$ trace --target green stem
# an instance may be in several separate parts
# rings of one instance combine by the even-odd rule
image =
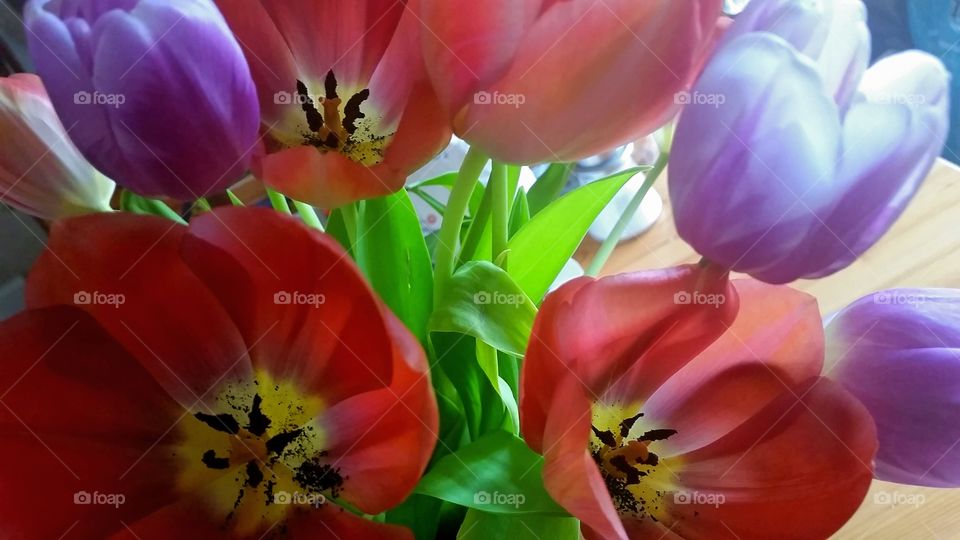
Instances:
[[[293,200],[293,202],[298,214],[306,225],[319,231],[324,233],[324,228],[322,223],[313,207],[305,203],[299,201]]]
[[[282,194],[266,186],[266,192],[273,208],[280,213],[291,214],[290,208],[285,196]]]
[[[502,163],[494,161],[489,187],[492,191],[492,233],[493,260],[498,261],[507,248],[508,241],[509,201],[506,166]],[[500,265],[506,267],[505,261]]]
[[[342,206],[340,210],[344,223],[350,244],[356,251],[358,237],[357,233],[358,229],[358,217],[356,204],[352,203]]]
[[[233,206],[244,207],[245,205],[231,190],[227,189],[226,192]]]
[[[652,169],[648,172],[644,183],[631,200],[618,221],[608,236],[601,245],[585,272],[589,276],[597,276],[600,272],[619,242],[625,229],[636,214],[643,200],[653,185],[666,167],[669,160],[669,153],[662,152]]]
[[[459,238],[471,195],[482,171],[489,159],[485,154],[472,146],[466,156],[453,186],[438,236],[438,241],[435,254],[436,264],[434,294],[435,305],[437,305],[445,292],[449,281],[453,275]]]

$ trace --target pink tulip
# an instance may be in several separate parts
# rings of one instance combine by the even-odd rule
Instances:
[[[394,0],[220,0],[216,2],[242,45],[258,89],[265,151],[254,162],[255,174],[267,184],[293,198],[330,208],[400,190],[409,174],[427,162],[449,142],[450,132],[427,78],[419,45],[421,26],[408,3]]]
[[[545,161],[573,161],[648,135],[674,115],[683,100],[676,97],[689,86],[711,48],[722,2],[718,0],[487,0],[421,0],[421,18],[429,31],[423,31],[427,68],[456,133],[500,161],[526,164]]]
[[[54,219],[75,215],[110,210],[109,202],[115,185],[95,169],[79,152],[69,138],[51,103],[39,77],[31,74],[17,74],[0,80],[0,200],[28,214],[45,219]]]

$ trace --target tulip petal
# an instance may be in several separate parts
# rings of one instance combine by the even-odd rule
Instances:
[[[647,135],[668,120],[679,107],[675,94],[686,88],[707,51],[722,4],[718,0],[656,1],[638,3],[631,0],[571,0],[553,3],[526,32],[510,68],[497,82],[483,89],[492,95],[522,98],[522,104],[504,104],[492,99],[469,104],[464,115],[456,119],[455,132],[494,156],[507,162],[527,164],[545,161],[574,161]],[[507,137],[504,132],[520,132],[523,137]]]
[[[304,538],[314,540],[339,540],[355,538],[361,538],[365,540],[414,540],[414,535],[405,527],[375,522],[362,518],[333,505],[324,505],[317,510],[303,514],[289,524],[288,529],[293,538]]]
[[[590,438],[591,408],[592,402],[584,393],[580,383],[573,378],[567,377],[556,390],[544,432],[544,452],[545,462],[543,472],[544,485],[552,497],[571,514],[581,520],[583,527],[600,538],[626,540],[627,536],[596,464],[586,449],[586,442]]]
[[[715,342],[661,386],[643,406],[644,424],[677,430],[675,435],[659,443],[658,454],[665,457],[688,452],[717,440],[742,424],[788,389],[819,375],[822,368],[824,346],[823,329],[816,300],[807,294],[782,286],[773,286],[750,280],[733,281],[739,295],[741,308],[730,328]]]
[[[793,266],[795,249],[816,221],[814,210],[829,205],[835,199],[834,173],[840,157],[840,126],[837,105],[823,93],[820,77],[809,62],[778,37],[765,33],[741,36],[720,49],[705,70],[695,88],[694,95],[723,97],[723,103],[693,103],[685,108],[677,128],[670,165],[670,194],[679,234],[709,261],[750,274],[769,283],[785,283],[801,275]],[[703,133],[718,133],[722,135],[703,138]],[[736,190],[730,186],[731,179],[737,179]]]
[[[937,58],[913,50],[885,58],[869,69],[861,87],[864,99],[853,104],[844,121],[843,136],[844,151],[838,173],[838,200],[828,207],[818,210],[817,230],[803,249],[809,254],[801,259],[809,277],[823,277],[847,266],[881,237],[902,213],[934,164],[944,145],[948,129],[948,92],[949,74]]]
[[[493,0],[482,2],[467,0],[421,1],[420,19],[425,28],[423,35],[425,57],[431,59],[427,66],[446,113],[452,118],[465,105],[473,102],[475,93],[499,78],[507,71],[525,34],[541,10],[541,0],[535,0],[518,3],[512,0]]]
[[[5,345],[3,362],[0,366],[0,386],[3,390],[0,424],[3,454],[0,460],[0,517],[5,535],[21,538],[56,538],[71,534],[79,537],[102,538],[122,527],[122,521],[132,521],[175,498],[173,484],[165,469],[171,464],[162,442],[182,410],[132,356],[116,343],[90,316],[75,308],[57,307],[24,313],[0,323],[0,339]],[[122,504],[106,505],[100,497],[122,495]]]
[[[681,457],[664,461],[680,472],[678,482],[691,498],[668,498],[668,512],[674,517],[671,529],[685,538],[827,538],[846,522],[860,505],[872,479],[871,463],[877,446],[875,426],[863,405],[839,386],[826,379],[814,379],[784,393],[745,423],[713,444]]]
[[[76,305],[88,312],[151,373],[178,402],[189,408],[199,401],[212,399],[213,386],[227,379],[245,379],[250,372],[250,363],[242,337],[219,302],[182,261],[179,252],[186,228],[161,218],[119,213],[79,217],[54,224],[46,250],[31,271],[27,285],[27,304],[30,309],[60,304]]]
[[[245,172],[258,134],[259,116],[255,88],[243,55],[221,15],[209,0],[142,0],[124,9],[96,9],[46,0],[32,0],[25,9],[31,49],[38,71],[50,85],[51,99],[64,122],[78,125],[70,134],[80,150],[97,168],[130,189],[147,196],[167,196],[182,200],[192,200],[231,185]],[[186,139],[182,133],[199,134]]]
[[[54,110],[42,83],[37,76],[23,73],[0,79],[0,146],[0,198],[6,203],[34,216],[49,220],[87,213],[108,211],[114,185],[94,169],[80,154],[69,138]]]
[[[326,411],[318,420],[330,442],[327,459],[334,461],[348,480],[342,487],[342,497],[368,514],[377,514],[402,502],[418,482],[433,452],[434,442],[438,437],[438,411],[432,392],[426,359],[423,350],[409,331],[398,321],[391,317],[388,322],[394,346],[394,379],[388,388],[358,395],[347,399]]]
[[[183,258],[224,306],[246,341],[254,367],[267,368],[274,377],[296,380],[329,403],[334,403],[347,396],[380,388],[392,380],[393,362],[389,341],[373,337],[387,335],[384,313],[373,294],[347,255],[334,240],[309,229],[293,219],[268,209],[222,208],[215,213],[206,213],[193,220],[183,246]]]
[[[558,380],[574,376],[593,399],[631,402],[643,400],[668,378],[704,349],[725,330],[737,311],[737,297],[725,274],[714,267],[703,268],[692,265],[671,269],[621,275],[597,280],[582,278],[569,282],[547,297],[535,322],[524,363],[521,399],[521,418],[525,437],[532,448],[539,451],[546,413],[553,398]],[[706,303],[711,298],[717,303]]]
[[[956,349],[960,346],[960,292],[949,289],[895,289],[879,292],[854,302],[833,318],[827,328],[829,376],[840,383],[865,404],[877,423],[880,445],[876,461],[876,478],[901,483],[938,487],[960,487],[960,426],[956,421],[960,408],[960,358]]]

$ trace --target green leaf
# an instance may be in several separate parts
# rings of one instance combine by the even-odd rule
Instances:
[[[142,197],[134,193],[124,189],[121,194],[120,203],[121,210],[142,215],[151,215],[163,217],[184,225],[188,223],[167,205],[161,201]]]
[[[518,193],[511,210],[509,226],[509,234],[511,238],[516,235],[523,226],[530,221],[531,217],[527,195],[522,189]]]
[[[575,163],[553,163],[548,168],[538,179],[530,189],[528,195],[531,216],[535,215],[545,208],[559,196],[567,182],[575,166]]]
[[[492,384],[489,377],[482,369],[476,353],[476,339],[462,334],[435,332],[430,334],[431,362],[436,387],[443,390],[449,401],[453,401],[453,397],[458,397],[469,440],[475,440],[485,433],[495,430],[509,429],[511,421],[503,399],[499,394],[499,387]],[[448,443],[447,426],[441,416],[441,430],[445,443],[451,450],[461,446]],[[447,410],[446,424],[455,424],[458,420],[449,416],[456,411]],[[449,386],[445,384],[441,387],[438,382],[449,382]],[[450,388],[455,392],[455,396],[451,395]]]
[[[474,509],[470,509],[467,513],[456,540],[485,540],[493,538],[509,538],[513,540],[580,540],[580,523],[577,519],[570,517],[555,517],[535,515],[517,515],[495,514]]]
[[[554,501],[545,490],[542,480],[543,457],[530,450],[520,438],[504,431],[495,431],[443,458],[422,478],[415,492],[490,513],[519,515],[526,514],[537,514],[554,516],[570,515]]]
[[[573,255],[595,219],[627,181],[640,171],[634,168],[580,187],[550,204],[523,226],[508,243],[509,259],[508,272],[529,298],[539,303],[566,263]]]
[[[327,223],[326,233],[336,239],[345,250],[349,252],[352,258],[354,257],[352,243],[351,243],[344,218],[340,209],[336,209],[330,212]]]
[[[426,328],[432,305],[432,264],[421,230],[420,222],[406,191],[402,190],[394,194],[382,198],[367,200],[360,216],[360,230],[364,231],[363,241],[359,247],[358,259],[370,262],[364,266],[370,283],[393,312],[422,343],[426,341]]]
[[[431,331],[459,333],[472,336],[497,349],[519,356],[524,354],[536,314],[536,307],[505,271],[487,261],[474,261],[466,264],[454,274],[449,291],[431,317],[429,327]]]

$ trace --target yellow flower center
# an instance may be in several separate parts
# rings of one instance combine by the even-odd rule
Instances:
[[[292,113],[290,121],[296,127],[293,134],[274,134],[282,146],[289,147],[305,145],[312,146],[324,152],[333,151],[338,152],[352,160],[369,167],[382,162],[387,144],[392,134],[378,135],[374,130],[379,124],[375,118],[368,117],[363,106],[370,96],[370,89],[358,89],[344,102],[339,93],[338,83],[334,73],[330,71],[323,82],[323,96],[311,92],[311,86],[298,79],[295,84],[295,93],[280,93],[285,99],[289,99],[292,110],[297,110],[296,114]]]
[[[316,419],[325,406],[321,399],[304,394],[292,381],[275,381],[267,372],[258,372],[252,381],[226,384],[210,407],[195,411],[180,423],[181,439],[174,452],[178,465],[177,486],[185,494],[206,493],[210,512],[241,536],[280,523],[290,510],[300,505],[323,505],[328,497],[337,497],[345,480],[337,467],[326,459],[325,436]]]
[[[643,412],[638,412],[640,407],[613,405],[598,405],[593,410],[592,435],[589,445],[589,451],[598,467],[615,506],[620,514],[638,518],[649,517],[657,521],[667,517],[661,503],[666,496],[675,489],[672,472],[660,461],[660,456],[651,450],[651,446],[676,434],[676,430],[664,429],[644,429]]]

